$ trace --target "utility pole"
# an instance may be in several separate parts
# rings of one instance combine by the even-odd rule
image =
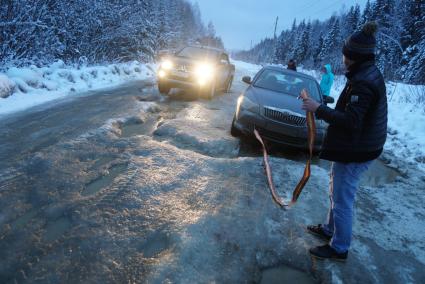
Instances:
[[[279,17],[277,16],[276,18],[274,30],[274,39],[276,42],[277,36],[276,31],[277,33],[277,28]]]
[[[279,17],[277,16],[276,18],[274,30],[274,35],[273,46],[273,50],[274,48],[273,53],[275,54],[277,49],[277,28]],[[274,54],[272,58],[273,63],[277,63],[275,62],[276,60],[274,59],[275,55]]]

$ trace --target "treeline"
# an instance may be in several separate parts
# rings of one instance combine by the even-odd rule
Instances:
[[[292,57],[307,68],[318,68],[330,62],[338,73],[343,73],[343,68],[341,59],[342,55],[341,51],[344,40],[355,31],[360,29],[365,22],[372,21],[377,21],[379,26],[377,37],[378,42],[377,55],[377,64],[387,80],[401,80],[412,83],[425,84],[425,0],[377,0],[373,2],[368,1],[365,7],[362,11],[359,5],[351,6],[346,12],[336,15],[325,21],[307,21],[303,20],[299,23],[294,21],[291,29],[282,31],[280,35],[275,39],[266,38],[250,50],[236,53],[234,56],[239,59],[259,64],[270,63],[278,63],[285,64]]]
[[[49,63],[57,59],[72,63],[78,62],[91,63],[134,60],[151,60],[159,49],[175,48],[187,43],[194,43],[198,41],[215,45],[222,45],[221,41],[215,34],[212,23],[206,28],[202,22],[199,7],[184,0],[72,0],[68,1],[56,0],[0,0],[0,65],[8,64],[21,65],[32,63],[41,64]]]

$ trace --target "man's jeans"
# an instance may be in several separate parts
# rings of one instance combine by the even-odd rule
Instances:
[[[352,232],[353,213],[355,197],[361,175],[368,169],[372,161],[361,163],[343,163],[333,162],[331,167],[329,197],[330,195],[330,208],[328,213],[327,222],[324,226],[325,233],[333,236],[330,243],[331,247],[335,249],[338,253],[342,253],[348,251],[351,242]]]

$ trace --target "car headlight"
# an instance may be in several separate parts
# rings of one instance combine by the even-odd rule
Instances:
[[[208,82],[211,81],[214,76],[215,72],[214,68],[211,64],[207,63],[202,63],[195,67],[195,75],[200,85],[203,85]]]
[[[169,70],[173,68],[174,65],[172,61],[168,60],[166,60],[162,62],[160,66],[161,68],[161,69],[165,70]]]
[[[166,76],[166,72],[163,70],[159,70],[158,73],[158,77],[160,78],[164,78]]]
[[[242,95],[238,98],[237,107],[237,114],[239,114],[239,111],[242,110],[247,110],[251,112],[258,113],[259,113],[259,105],[260,104],[256,103],[247,97]]]

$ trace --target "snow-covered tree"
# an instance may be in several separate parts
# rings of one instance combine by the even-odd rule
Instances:
[[[344,40],[354,32],[358,30],[368,21],[378,21],[376,62],[387,80],[402,80],[415,83],[425,83],[425,45],[424,41],[425,25],[425,0],[378,0],[372,1],[368,0],[362,12],[359,5],[348,7],[347,11],[333,16],[329,19],[321,22],[313,21],[308,28],[303,19],[298,25],[295,20],[291,28],[282,31],[277,39],[275,48],[270,39],[265,39],[248,51],[235,54],[236,57],[243,54],[245,60],[256,62],[266,63],[264,59],[271,58],[268,62],[279,63],[285,63],[292,57],[307,67],[320,68],[323,64],[330,63],[334,66],[334,70],[340,73],[344,71],[341,60],[341,50]],[[310,28],[310,32],[305,31]]]
[[[85,62],[114,61],[136,59],[148,60],[152,58],[157,50],[163,48],[176,48],[204,36],[206,29],[202,23],[199,8],[186,0],[74,0],[70,1],[52,0],[2,0],[0,7],[0,64],[27,64],[32,63],[41,64],[48,63],[56,59],[61,59],[67,62]],[[216,35],[216,42],[221,41]]]

